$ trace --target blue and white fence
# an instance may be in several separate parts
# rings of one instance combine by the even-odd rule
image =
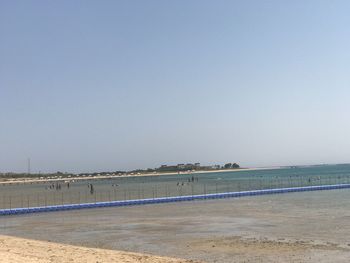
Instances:
[[[2,209],[0,211],[0,216],[9,215],[13,215],[33,213],[59,211],[83,209],[91,208],[108,207],[131,206],[138,205],[155,204],[175,202],[200,200],[215,199],[230,198],[262,195],[275,194],[310,191],[329,190],[350,188],[350,184],[338,184],[334,185],[310,186],[302,187],[280,188],[248,191],[232,192],[208,194],[194,195],[155,198],[117,201],[99,202],[94,203],[72,204],[37,207],[22,208]]]

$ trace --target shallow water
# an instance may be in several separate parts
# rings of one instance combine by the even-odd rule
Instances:
[[[59,204],[78,203],[134,199],[200,194],[273,188],[344,183],[350,183],[350,165],[329,165],[323,166],[249,171],[221,172],[194,174],[184,174],[155,176],[125,177],[121,178],[85,181],[78,181],[68,184],[61,182],[61,190],[49,189],[50,183],[17,184],[15,185],[0,185],[0,209],[7,208],[24,207],[43,206]],[[93,193],[90,192],[89,183],[93,185],[94,189]]]

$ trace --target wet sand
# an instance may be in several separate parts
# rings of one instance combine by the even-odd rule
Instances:
[[[0,218],[0,233],[33,239],[46,240],[81,246],[128,251],[211,262],[348,262],[350,258],[350,201],[350,190],[334,190],[328,191],[311,192],[217,200],[116,208],[84,210]]]

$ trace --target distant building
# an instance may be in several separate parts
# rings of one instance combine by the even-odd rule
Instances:
[[[185,164],[177,164],[177,168],[180,169],[184,169],[185,168]]]

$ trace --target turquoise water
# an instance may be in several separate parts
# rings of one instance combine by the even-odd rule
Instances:
[[[125,177],[121,178],[72,182],[69,187],[66,183],[62,182],[60,190],[50,189],[49,187],[50,183],[16,184],[18,185],[4,185],[0,186],[0,208],[7,208],[41,206],[60,204],[91,202],[134,199],[186,195],[239,191],[275,188],[307,186],[346,183],[350,183],[350,164],[342,165],[329,165],[265,170],[224,172],[166,175],[156,176]],[[91,193],[88,183],[93,185],[94,191]]]

